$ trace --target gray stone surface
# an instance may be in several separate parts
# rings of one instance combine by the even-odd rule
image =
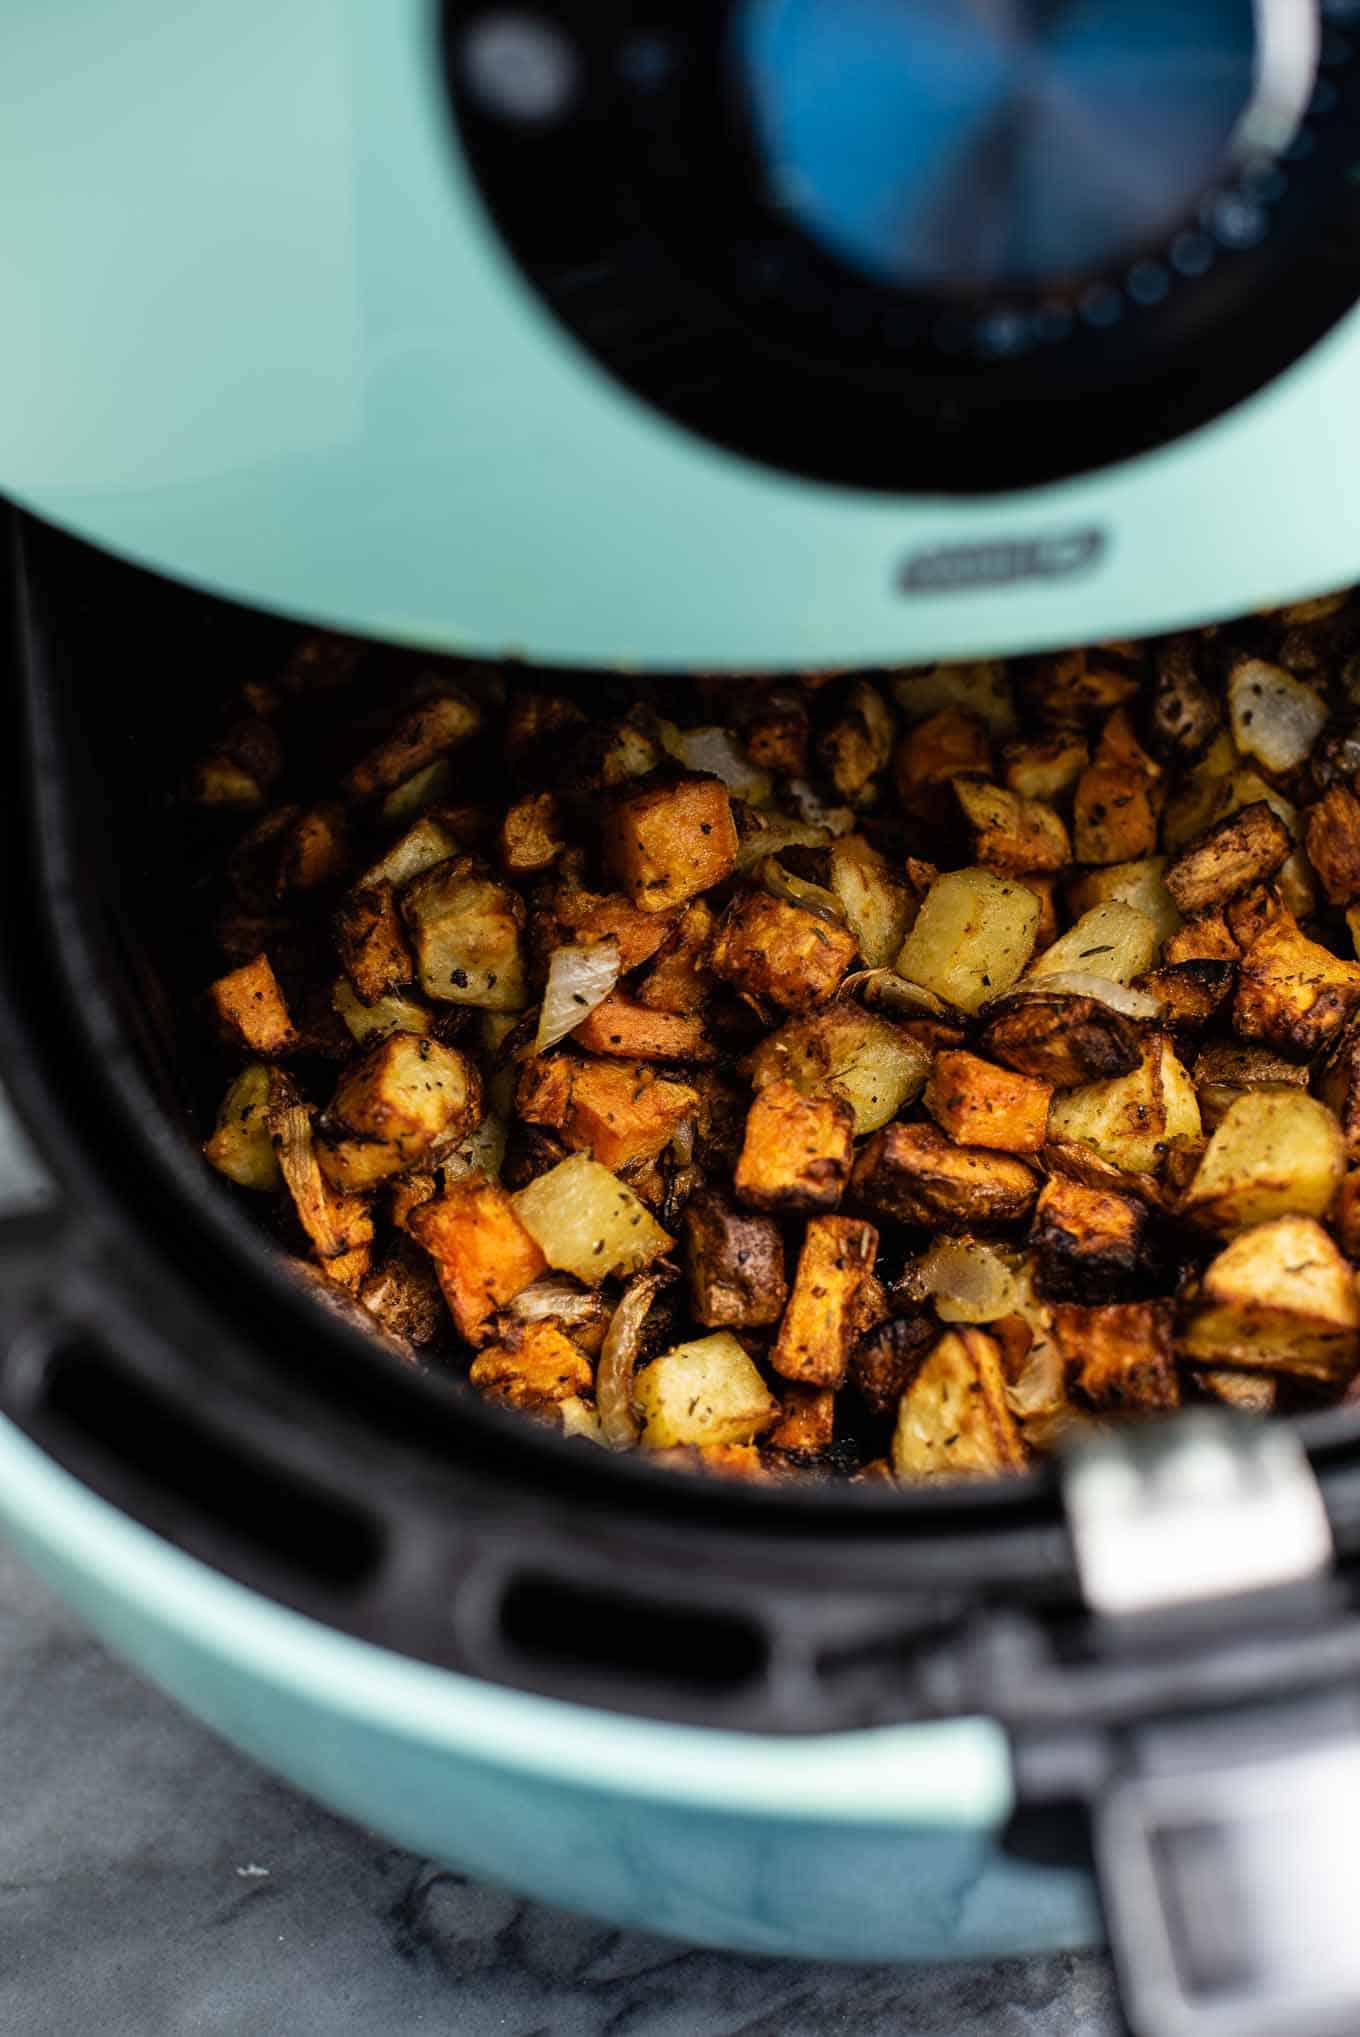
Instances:
[[[9,2037],[381,2037],[411,2032],[497,2037],[820,2037],[840,2031],[875,2037],[1114,2037],[1118,2026],[1105,1961],[1091,1956],[931,1970],[793,1964],[724,1956],[594,1924],[456,1877],[328,1814],[229,1750],[105,1651],[0,1541],[0,2031]],[[0,1190],[12,1203],[41,1193],[41,1177],[0,1107]]]

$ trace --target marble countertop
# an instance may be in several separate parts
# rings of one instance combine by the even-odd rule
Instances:
[[[1096,1955],[941,1969],[807,1965],[725,1956],[595,1924],[453,1875],[331,1815],[237,1755],[106,1652],[0,1540],[0,2031],[28,2037],[296,2037],[390,2037],[415,2031],[485,2037],[812,2037],[842,2030],[863,2037],[1112,2037],[1120,2029],[1106,1962]],[[41,1195],[43,1180],[0,1105],[0,1205]]]

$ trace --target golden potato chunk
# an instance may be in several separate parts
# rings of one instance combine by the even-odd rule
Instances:
[[[469,1382],[487,1398],[509,1408],[546,1415],[565,1400],[591,1394],[594,1376],[589,1362],[554,1323],[542,1322],[513,1328],[505,1340],[480,1352],[469,1370]]]
[[[440,1287],[459,1333],[471,1344],[484,1343],[497,1311],[546,1270],[547,1259],[502,1187],[483,1176],[471,1175],[452,1184],[441,1198],[423,1203],[408,1214],[407,1230],[432,1257]]]
[[[1022,1153],[1038,1153],[1045,1143],[1052,1088],[1046,1082],[1009,1070],[967,1052],[945,1050],[936,1056],[925,1092],[925,1106],[947,1136],[958,1144]]]
[[[729,793],[721,780],[696,775],[630,792],[613,803],[604,823],[605,861],[640,910],[655,913],[680,905],[725,878],[735,866],[738,842]]]
[[[953,781],[953,792],[973,833],[974,862],[1005,874],[1050,873],[1063,869],[1071,860],[1072,845],[1063,821],[1052,807],[976,778],[957,777]]]
[[[218,979],[209,988],[208,997],[224,1039],[266,1059],[288,1054],[298,1046],[298,1038],[281,988],[266,953],[260,953],[247,963]]]
[[[865,680],[854,682],[846,697],[845,710],[822,735],[818,746],[819,756],[840,798],[853,804],[865,803],[875,778],[885,769],[892,754],[895,729],[892,715],[876,689]]]
[[[804,1095],[788,1081],[774,1081],[757,1092],[747,1116],[743,1144],[734,1175],[734,1188],[738,1199],[752,1208],[812,1211],[835,1209],[843,1194],[853,1159],[854,1113],[849,1101],[829,1090],[819,1095]]]
[[[601,1165],[582,1154],[573,1154],[529,1183],[514,1198],[513,1209],[548,1264],[594,1287],[609,1277],[623,1278],[645,1266],[669,1249],[672,1240],[629,1187]]]
[[[584,1059],[562,1054],[530,1059],[523,1067],[514,1104],[520,1118],[558,1132],[572,1150],[586,1153],[609,1169],[655,1158],[670,1142],[680,1125],[696,1113],[699,1099],[693,1087],[661,1077],[647,1064]]]
[[[1061,1093],[1055,1099],[1049,1116],[1050,1137],[1085,1144],[1116,1166],[1128,1172],[1156,1172],[1172,1141],[1198,1138],[1201,1128],[1198,1100],[1192,1082],[1167,1036],[1158,1034],[1146,1041],[1139,1067],[1126,1076]]]
[[[1057,993],[1015,1000],[991,1015],[978,1043],[985,1054],[1017,1072],[1063,1090],[1129,1073],[1141,1063],[1143,1029],[1094,997]]]
[[[1164,1300],[1089,1307],[1063,1305],[1054,1310],[1053,1326],[1058,1348],[1065,1365],[1069,1390],[1077,1401],[1099,1411],[1157,1414],[1175,1409],[1180,1403],[1179,1382],[1173,1359],[1172,1306]]]
[[[1324,1216],[1332,1204],[1346,1169],[1346,1147],[1338,1121],[1325,1105],[1300,1090],[1256,1089],[1234,1100],[1215,1131],[1182,1203],[1183,1213],[1210,1228],[1230,1234],[1283,1215]]]
[[[414,962],[406,940],[392,883],[384,881],[372,886],[364,885],[350,892],[337,909],[334,922],[336,945],[341,964],[358,999],[371,1006],[414,980]]]
[[[1328,788],[1319,801],[1307,809],[1304,818],[1304,844],[1310,862],[1331,904],[1346,907],[1360,896],[1360,800],[1352,789],[1339,783]]]
[[[999,1346],[993,1338],[976,1329],[947,1333],[925,1357],[901,1398],[891,1454],[895,1475],[905,1483],[928,1483],[996,1476],[1025,1469],[1025,1445],[1009,1408]]]
[[[807,1017],[792,1019],[761,1041],[747,1063],[753,1085],[759,1092],[773,1082],[788,1081],[804,1096],[815,1096],[830,1087],[849,1102],[854,1114],[854,1134],[858,1137],[880,1128],[921,1092],[930,1066],[929,1053],[902,1026],[849,1002],[837,1002]]]
[[[1181,925],[1181,914],[1166,884],[1167,857],[1156,855],[1085,871],[1068,884],[1068,899],[1073,912],[1080,915],[1099,905],[1114,902],[1134,907],[1152,921],[1158,940],[1163,941]]]
[[[1360,1300],[1353,1271],[1319,1223],[1309,1217],[1286,1216],[1258,1225],[1235,1238],[1211,1263],[1197,1291],[1189,1297],[1183,1315],[1179,1349],[1195,1364],[1282,1373],[1339,1387],[1352,1377],[1360,1352]]]
[[[423,1161],[438,1144],[451,1144],[476,1126],[481,1116],[481,1080],[476,1067],[463,1053],[428,1037],[395,1032],[372,1046],[344,1076],[322,1121],[318,1152],[320,1167],[334,1188],[358,1193]]]
[[[816,1457],[825,1453],[831,1446],[834,1434],[835,1392],[831,1389],[792,1383],[783,1390],[779,1420],[766,1439],[768,1447],[793,1457]]]
[[[1304,937],[1289,914],[1261,933],[1241,959],[1233,1021],[1241,1038],[1263,1041],[1283,1051],[1307,1057],[1334,1041],[1360,1003],[1360,964],[1339,960],[1321,945]]]
[[[1073,788],[1089,760],[1088,746],[1080,735],[1069,731],[1062,731],[1048,736],[1008,745],[1003,752],[1003,778],[1008,789],[1025,799],[1049,802],[1060,799]]]
[[[1308,1065],[1292,1062],[1263,1047],[1219,1039],[1201,1049],[1194,1063],[1194,1076],[1204,1127],[1212,1133],[1238,1098],[1262,1087],[1270,1090],[1291,1089],[1307,1091],[1310,1082]],[[1330,1107],[1336,1108],[1334,1098],[1323,1095]]]
[[[413,880],[402,894],[401,907],[423,990],[434,1000],[501,1011],[522,1009],[526,999],[520,939],[526,913],[517,893],[498,882],[475,860],[464,855],[434,866]]]
[[[754,1328],[778,1322],[788,1296],[782,1235],[772,1218],[738,1208],[715,1190],[705,1188],[692,1196],[682,1218],[685,1262],[691,1305],[697,1321],[709,1328]]]
[[[567,845],[555,795],[550,792],[527,793],[511,803],[501,820],[497,841],[499,857],[503,868],[513,876],[537,875],[551,868],[562,854]]]
[[[1181,911],[1188,916],[1218,907],[1246,889],[1273,876],[1292,852],[1293,840],[1289,830],[1263,799],[1242,807],[1213,826],[1179,853],[1166,870],[1166,886]]]
[[[770,1365],[785,1378],[818,1387],[838,1388],[846,1377],[852,1346],[861,1328],[858,1305],[862,1283],[871,1274],[878,1246],[878,1233],[872,1224],[851,1218],[819,1216],[808,1221],[791,1293],[770,1358]]]
[[[710,964],[715,974],[752,998],[769,1001],[789,1011],[803,1011],[831,997],[855,959],[856,944],[849,932],[809,911],[758,890],[746,890],[734,899],[719,923],[710,950]]]
[[[709,1041],[703,1015],[655,1010],[617,991],[604,998],[571,1033],[576,1044],[591,1053],[640,1060],[707,1062],[715,1059],[715,1050]]]
[[[897,972],[969,1015],[1013,985],[1030,960],[1041,915],[1040,901],[1021,884],[981,868],[949,872],[933,882],[897,960]]]
[[[714,985],[711,973],[707,966],[707,955],[716,922],[711,908],[701,899],[696,899],[685,909],[673,931],[669,932],[652,965],[636,989],[637,1002],[651,1010],[684,1015],[703,1014]],[[646,917],[648,926],[657,924],[654,918]]]
[[[1031,965],[1027,977],[1037,981],[1058,973],[1094,976],[1110,982],[1128,984],[1151,967],[1157,958],[1160,943],[1156,925],[1146,912],[1117,900],[1109,900],[1083,913],[1080,918]]]
[[[450,689],[421,703],[401,717],[388,737],[353,768],[344,781],[346,796],[361,803],[393,788],[424,766],[468,740],[479,728],[482,716],[475,703]]]
[[[636,1375],[634,1402],[643,1423],[641,1442],[643,1449],[661,1450],[683,1445],[705,1446],[748,1443],[778,1420],[779,1406],[739,1341],[728,1331],[721,1331],[662,1353]]]
[[[850,835],[834,841],[829,852],[829,887],[844,911],[846,923],[865,965],[872,968],[892,966],[921,903],[913,886],[894,873],[883,856],[860,835]]]
[[[414,999],[395,992],[380,996],[369,1004],[361,1000],[346,977],[339,977],[332,987],[331,1005],[355,1041],[363,1047],[394,1032],[420,1035],[430,1030],[431,1016],[427,1008]]]
[[[269,1192],[282,1183],[268,1121],[272,1071],[263,1063],[253,1063],[232,1081],[220,1104],[215,1130],[203,1147],[204,1156],[217,1171],[240,1186],[259,1192]]]
[[[358,1292],[359,1301],[390,1335],[417,1350],[434,1342],[448,1321],[435,1274],[429,1260],[400,1239],[380,1264],[363,1282]]]
[[[1138,1275],[1148,1222],[1147,1207],[1138,1200],[1056,1175],[1047,1180],[1037,1202],[1029,1243],[1035,1254],[1034,1282],[1037,1293],[1045,1299],[1094,1306],[1118,1300]]]
[[[854,1194],[866,1207],[883,1216],[948,1232],[970,1231],[1018,1221],[1028,1215],[1038,1194],[1039,1180],[1031,1168],[1005,1153],[956,1146],[932,1126],[894,1124],[875,1134],[862,1148],[851,1176]]]

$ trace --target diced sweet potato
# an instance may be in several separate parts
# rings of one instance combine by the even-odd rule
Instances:
[[[1024,681],[1025,701],[1043,721],[1062,727],[1093,720],[1130,699],[1138,689],[1138,678],[1098,648],[1065,651],[1036,660]]]
[[[343,1077],[323,1121],[318,1149],[320,1167],[334,1188],[358,1193],[421,1162],[439,1144],[451,1144],[476,1126],[481,1116],[481,1081],[476,1066],[463,1053],[426,1036],[393,1033],[372,1046]]]
[[[1258,1088],[1236,1098],[1218,1125],[1182,1203],[1184,1213],[1207,1227],[1230,1234],[1285,1214],[1323,1217],[1332,1205],[1346,1168],[1346,1145],[1336,1118],[1323,1103],[1295,1088],[1274,1091]]]
[[[1316,1219],[1287,1215],[1251,1228],[1232,1241],[1213,1261],[1183,1311],[1180,1350],[1193,1363],[1282,1373],[1337,1386],[1352,1378],[1360,1352],[1360,1300],[1353,1271]]]
[[[603,1166],[577,1152],[533,1180],[514,1197],[514,1210],[550,1265],[594,1287],[607,1278],[623,1278],[651,1263],[667,1250],[672,1240],[628,1187]]]
[[[1139,1065],[1142,1052],[1142,1029],[1094,997],[1057,993],[1014,1001],[990,1016],[979,1043],[984,1053],[1016,1071],[1062,1090],[1128,1073]]]
[[[401,717],[389,736],[352,769],[343,783],[347,797],[359,803],[393,788],[429,762],[467,741],[480,727],[481,713],[472,701],[450,689],[430,697]]]
[[[979,779],[958,776],[953,781],[954,794],[973,835],[974,862],[1004,874],[1052,873],[1063,869],[1071,860],[1072,848],[1066,827],[1054,808]]]
[[[973,1014],[1016,982],[1031,956],[1041,915],[1040,902],[1021,884],[980,868],[947,872],[932,885],[898,957],[897,972],[964,1012]]]
[[[431,1254],[443,1294],[460,1334],[473,1345],[484,1341],[497,1311],[544,1271],[548,1260],[522,1221],[511,1198],[494,1182],[475,1174],[452,1184],[441,1198],[421,1204],[407,1217],[407,1230]]]
[[[709,954],[713,972],[752,998],[769,1001],[789,1011],[804,1011],[832,995],[856,957],[855,939],[842,927],[831,924],[811,912],[757,890],[745,890],[734,899],[718,924]]]
[[[991,768],[991,752],[986,726],[976,715],[958,707],[945,707],[920,722],[898,745],[894,767],[898,795],[904,809],[930,822],[941,822],[952,810],[951,785],[965,772],[987,776]]]
[[[507,1407],[544,1415],[567,1399],[592,1393],[594,1376],[588,1360],[553,1322],[543,1322],[512,1329],[506,1340],[481,1351],[470,1368],[469,1381],[481,1394]]]
[[[749,1074],[757,1091],[776,1081],[790,1081],[804,1096],[814,1096],[831,1086],[852,1105],[856,1137],[878,1129],[921,1092],[930,1064],[929,1054],[900,1025],[851,1003],[838,1001],[807,1017],[791,1019],[762,1041],[748,1060]]]
[[[729,1332],[719,1331],[708,1337],[681,1345],[655,1359],[637,1374],[634,1399],[643,1423],[642,1448],[659,1451],[681,1445],[705,1446],[748,1443],[778,1419],[779,1406],[743,1347]]]
[[[621,971],[626,974],[655,955],[681,921],[680,907],[663,913],[642,911],[621,893],[600,894],[564,885],[553,894],[546,916],[548,924],[542,927],[540,945],[549,950],[567,942],[586,944],[612,938],[618,944]]]
[[[735,866],[738,843],[728,790],[720,780],[695,775],[633,791],[617,799],[605,820],[604,851],[607,864],[622,883],[635,905],[647,912],[660,912],[684,903],[728,875]]]
[[[806,1097],[788,1081],[775,1081],[757,1092],[748,1114],[743,1145],[734,1176],[734,1189],[741,1202],[758,1209],[829,1210],[837,1207],[849,1177],[853,1154],[854,1114],[849,1102],[830,1091]]]
[[[516,1110],[523,1119],[559,1132],[572,1150],[586,1153],[607,1168],[618,1168],[631,1161],[652,1159],[666,1147],[680,1125],[698,1110],[698,1094],[689,1086],[663,1078],[643,1063],[579,1059],[565,1054],[530,1059],[522,1071],[516,1097]]]
[[[1045,1142],[1052,1089],[1046,1082],[1009,1070],[965,1051],[944,1051],[935,1058],[924,1099],[926,1107],[948,1137],[958,1144],[1022,1153],[1039,1153]]]
[[[436,865],[412,881],[401,896],[401,907],[423,989],[434,1000],[495,1010],[520,1010],[526,1000],[520,938],[526,912],[517,893],[498,882],[473,858],[463,856]]]
[[[652,1009],[617,991],[602,1000],[573,1031],[572,1037],[581,1048],[596,1054],[642,1060],[708,1062],[715,1058],[716,1050],[709,1041],[703,1016]]]
[[[1021,1221],[1030,1212],[1040,1187],[1033,1169],[1007,1154],[955,1145],[932,1126],[894,1124],[875,1134],[863,1147],[851,1175],[855,1197],[876,1214],[953,1233]]]
[[[204,1156],[217,1171],[240,1186],[262,1193],[279,1187],[281,1180],[268,1120],[272,1071],[263,1063],[253,1063],[234,1079],[222,1099],[214,1132],[203,1146]]]
[[[1118,710],[1107,723],[1091,764],[1082,772],[1075,791],[1073,835],[1078,862],[1114,865],[1153,854],[1157,846],[1160,770],[1135,741],[1126,714]]]
[[[343,969],[360,1001],[370,1005],[413,981],[414,963],[403,930],[392,884],[385,882],[352,890],[337,909],[334,925],[337,949]]]
[[[224,1037],[260,1057],[270,1058],[288,1054],[297,1046],[297,1036],[282,992],[267,955],[261,952],[247,963],[216,980],[207,992]]]
[[[712,977],[707,965],[707,953],[716,922],[711,908],[701,899],[696,899],[685,909],[677,925],[669,932],[652,965],[636,989],[637,1002],[651,1010],[686,1015],[703,1013],[712,990]],[[656,925],[655,916],[639,915],[649,927]]]
[[[793,1383],[786,1386],[781,1396],[781,1410],[779,1420],[766,1439],[768,1447],[794,1457],[818,1457],[830,1448],[834,1435],[835,1394],[832,1389]]]
[[[770,1358],[771,1366],[785,1378],[816,1386],[838,1388],[845,1378],[857,1327],[857,1302],[861,1282],[871,1271],[879,1243],[874,1225],[855,1219],[819,1215],[808,1221],[793,1287]]]
[[[779,1321],[788,1293],[782,1236],[773,1219],[738,1208],[714,1189],[703,1189],[688,1201],[682,1222],[686,1267],[692,1311],[699,1322],[709,1328],[754,1328]]]
[[[898,1478],[908,1483],[963,1480],[1022,1471],[1026,1461],[1025,1445],[1009,1408],[999,1347],[993,1338],[975,1329],[945,1334],[922,1362],[901,1398],[893,1446],[893,1466]]]
[[[1289,830],[1263,799],[1244,806],[1209,829],[1182,851],[1166,869],[1166,885],[1180,910],[1188,916],[1217,908],[1253,885],[1273,877],[1292,851],[1293,843]]]
[[[502,867],[513,876],[537,875],[551,868],[567,845],[555,795],[546,791],[522,795],[508,807],[501,821],[497,845]]]
[[[1171,1142],[1199,1137],[1201,1126],[1198,1102],[1192,1082],[1167,1036],[1158,1034],[1147,1040],[1139,1067],[1126,1076],[1064,1092],[1055,1098],[1049,1117],[1050,1138],[1090,1144],[1100,1156],[1127,1172],[1156,1172]]]
[[[1037,1203],[1029,1242],[1035,1254],[1035,1289],[1044,1299],[1096,1306],[1121,1299],[1138,1276],[1148,1221],[1147,1206],[1133,1198],[1082,1185],[1057,1174],[1047,1181]]]
[[[936,1319],[924,1309],[892,1315],[859,1335],[851,1351],[849,1377],[872,1413],[883,1417],[893,1414],[912,1377],[940,1334]]]
[[[1089,1307],[1063,1305],[1054,1310],[1054,1333],[1066,1368],[1069,1390],[1076,1400],[1097,1410],[1155,1414],[1172,1410],[1180,1405],[1179,1383],[1173,1359],[1172,1305],[1164,1300]]]
[[[1253,943],[1241,960],[1234,1010],[1234,1025],[1242,1038],[1264,1041],[1282,1051],[1307,1056],[1332,1043],[1360,1003],[1360,964],[1340,960],[1319,944],[1306,938],[1288,915],[1265,930]]]
[[[1191,918],[1164,942],[1162,952],[1164,965],[1175,966],[1196,961],[1235,962],[1240,959],[1242,951],[1229,926],[1222,908],[1209,911]]]

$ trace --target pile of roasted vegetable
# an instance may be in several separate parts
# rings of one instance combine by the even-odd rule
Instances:
[[[310,638],[278,676],[254,680],[189,788],[212,836],[222,970],[205,1003],[234,1070],[205,1154],[254,1197],[316,1285],[408,1359],[466,1375],[475,1391],[593,1445],[751,1478],[833,1475],[912,1482],[1018,1471],[1070,1429],[1211,1400],[1265,1413],[1341,1398],[1360,1364],[1360,606],[1336,596],[1191,637],[996,663],[761,681],[635,681],[405,661],[339,639]]]

